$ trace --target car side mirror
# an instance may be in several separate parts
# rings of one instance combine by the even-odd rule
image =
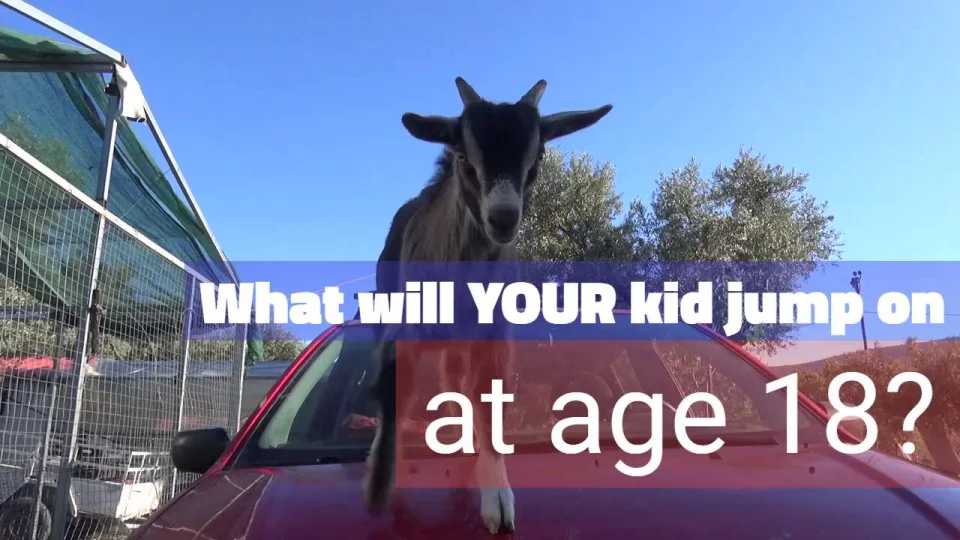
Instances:
[[[181,431],[175,435],[171,450],[171,457],[174,465],[180,472],[203,474],[207,472],[223,454],[230,442],[230,438],[226,430],[221,427],[214,427]]]

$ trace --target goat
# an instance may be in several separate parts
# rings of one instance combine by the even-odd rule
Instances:
[[[460,76],[455,81],[464,107],[459,117],[425,116],[409,112],[402,115],[402,125],[417,140],[443,145],[434,176],[417,196],[403,204],[393,217],[378,263],[377,292],[404,291],[403,265],[410,262],[516,262],[515,242],[535,184],[546,143],[584,129],[596,123],[613,108],[609,104],[595,109],[540,115],[539,104],[547,83],[540,79],[516,103],[495,103],[485,100]],[[481,405],[480,394],[489,390],[492,378],[500,378],[512,361],[512,348],[505,332],[492,348],[441,345],[441,386],[454,387],[470,399],[479,418],[474,421],[477,450],[476,478],[481,489],[481,516],[491,534],[515,528],[514,495],[508,484],[503,458],[490,443],[490,412]],[[380,422],[367,460],[368,472],[364,487],[367,508],[375,516],[387,506],[395,488],[397,425],[408,414],[413,395],[413,370],[398,369],[397,334],[381,329],[375,350],[379,369],[371,391],[379,406]],[[418,355],[416,346],[402,348],[401,356]],[[399,264],[400,272],[382,272],[384,264]]]

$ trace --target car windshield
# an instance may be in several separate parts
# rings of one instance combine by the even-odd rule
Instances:
[[[631,324],[629,315],[619,315],[614,325],[571,324],[557,326],[542,322],[517,327],[514,378],[514,402],[504,405],[504,440],[514,444],[550,442],[552,426],[566,416],[585,416],[587,410],[576,401],[560,411],[552,411],[553,402],[568,392],[584,392],[599,403],[601,438],[610,437],[613,403],[626,393],[660,394],[663,398],[663,438],[674,439],[674,414],[684,397],[701,391],[715,395],[723,406],[726,422],[722,427],[688,428],[690,436],[722,436],[727,444],[735,444],[738,436],[746,440],[759,435],[785,432],[787,412],[783,391],[766,393],[767,377],[739,355],[696,327],[682,324],[664,325]],[[373,328],[361,325],[346,325],[329,337],[303,364],[261,420],[240,455],[240,460],[248,465],[363,460],[377,428],[377,408],[367,389],[375,373],[373,354]],[[418,394],[410,420],[402,422],[402,431],[422,434],[431,421],[460,412],[458,408],[427,411],[427,402],[440,391],[437,369],[420,369],[417,380]],[[625,434],[639,441],[649,436],[652,417],[651,407],[639,402],[628,406],[622,420]],[[800,407],[797,419],[801,443],[823,431],[809,429],[816,422]],[[704,403],[696,403],[686,415],[693,417],[712,417],[715,413]],[[576,428],[567,428],[564,437],[571,441]],[[421,366],[438,366],[437,362],[420,362]],[[461,435],[450,432],[451,439]]]

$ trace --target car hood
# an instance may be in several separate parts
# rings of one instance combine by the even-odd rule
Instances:
[[[639,485],[644,479],[630,479],[610,467],[596,468],[592,475],[610,475],[606,486],[615,483],[614,477],[625,479],[624,487],[586,488],[516,488],[517,529],[514,538],[579,538],[712,539],[720,538],[756,539],[943,538],[960,538],[960,483],[922,467],[874,451],[843,460],[820,451],[784,456],[782,447],[722,448],[722,458],[711,463],[716,478],[739,476],[739,488],[627,488],[630,482]],[[365,471],[363,464],[347,464],[235,470],[208,475],[138,531],[137,540],[227,539],[268,540],[323,538],[377,539],[398,538],[436,539],[489,537],[479,517],[479,495],[473,490],[436,488],[399,490],[392,510],[373,518],[364,511],[361,484]],[[783,480],[801,474],[848,478],[836,487],[802,487],[794,481],[788,487],[745,487],[751,474]],[[678,470],[710,457],[667,451],[655,477],[675,466]],[[551,457],[540,455],[512,455],[508,459],[510,469],[549,468]],[[603,455],[604,462],[635,461],[643,456]],[[891,477],[913,489],[889,489]]]

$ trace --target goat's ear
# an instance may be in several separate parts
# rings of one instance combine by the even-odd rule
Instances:
[[[613,109],[610,104],[591,110],[560,112],[541,117],[540,125],[541,138],[545,143],[555,139],[577,132],[593,125]]]
[[[420,140],[433,143],[438,143],[450,146],[454,145],[456,137],[457,118],[446,117],[442,116],[423,116],[413,113],[405,113],[402,117],[402,122],[407,131],[414,137]]]

